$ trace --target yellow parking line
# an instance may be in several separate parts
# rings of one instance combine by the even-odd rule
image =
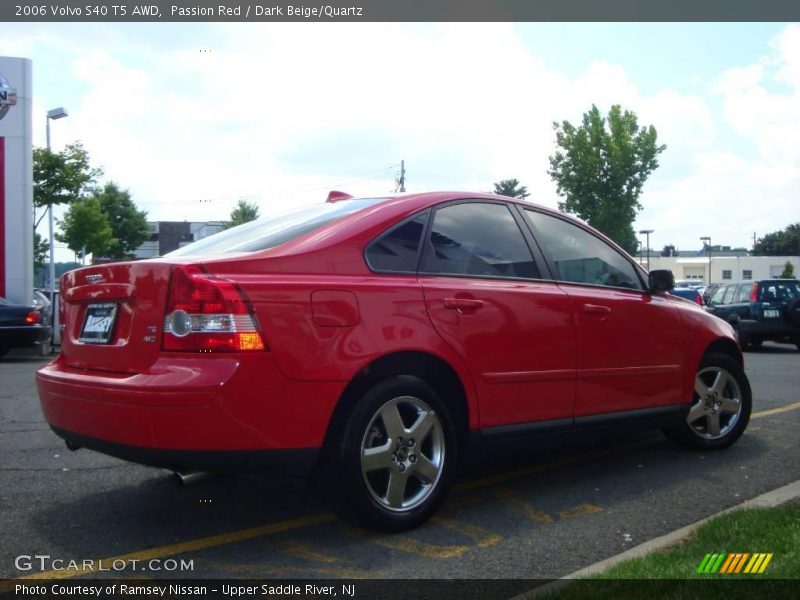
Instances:
[[[602,512],[603,509],[599,506],[588,503],[584,503],[568,509],[559,512],[559,517],[563,520],[593,513]]]
[[[498,544],[503,538],[501,535],[493,533],[476,525],[461,522],[456,520],[434,516],[431,521],[436,524],[461,534],[473,540],[479,548],[489,547]]]
[[[333,521],[335,517],[331,514],[325,513],[300,518],[281,521],[267,525],[207,537],[154,548],[109,558],[101,559],[100,564],[108,567],[116,561],[146,561],[167,556],[176,555],[268,535]],[[56,571],[46,571],[20,577],[21,580],[51,579],[64,579],[92,573],[91,569],[78,568],[70,570]]]
[[[800,402],[797,402],[789,404],[776,408],[758,412],[751,414],[751,419],[759,418],[787,412],[794,410],[800,409]]]
[[[496,496],[508,504],[522,511],[523,515],[529,520],[540,523],[547,524],[554,524],[553,518],[547,514],[535,508],[510,490],[501,489],[494,492]]]
[[[465,545],[445,545],[431,544],[407,538],[374,538],[369,540],[376,544],[387,548],[404,552],[427,558],[447,559],[460,557],[471,549]]]
[[[325,563],[332,563],[341,562],[338,558],[315,551],[309,544],[292,543],[284,546],[281,549],[285,554],[307,560]]]

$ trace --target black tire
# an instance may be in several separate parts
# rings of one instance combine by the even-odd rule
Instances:
[[[403,375],[389,377],[373,386],[357,400],[338,431],[333,431],[326,445],[318,472],[318,480],[334,511],[347,521],[373,529],[388,532],[404,531],[418,526],[428,520],[441,504],[452,481],[457,463],[457,434],[448,407],[428,383],[414,376]],[[421,434],[421,440],[414,439],[414,430]],[[402,433],[390,437],[389,430]],[[399,416],[400,422],[394,421],[394,414]]]
[[[1,359],[10,351],[10,347],[0,346],[0,359]]]
[[[748,424],[752,407],[752,395],[749,381],[738,361],[725,354],[710,353],[704,356],[699,366],[696,377],[695,390],[683,422],[678,426],[663,431],[667,437],[682,446],[700,450],[713,450],[725,448],[732,444],[742,435]],[[698,388],[706,390],[703,399],[698,392]]]

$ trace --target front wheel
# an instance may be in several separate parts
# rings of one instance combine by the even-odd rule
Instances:
[[[749,421],[752,404],[752,397],[749,382],[740,364],[728,355],[720,354],[708,354],[702,360],[696,375],[692,402],[682,425],[663,431],[669,438],[682,445],[701,450],[721,449],[730,446],[742,435]]]
[[[423,524],[440,505],[451,482],[456,462],[456,433],[447,406],[428,384],[415,376],[393,376],[375,385],[356,403],[340,433],[334,437],[323,459],[321,480],[336,512],[348,520],[380,531],[402,531]]]

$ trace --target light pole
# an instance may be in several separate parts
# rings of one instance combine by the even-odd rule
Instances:
[[[642,234],[646,235],[646,241],[647,263],[647,271],[650,272],[650,251],[649,238],[650,234],[655,231],[651,229],[647,229],[645,230],[640,230],[638,234]]]
[[[54,224],[53,205],[51,201],[48,212],[49,240],[49,296],[51,307],[55,307],[54,299],[55,285],[54,240]],[[63,106],[47,111],[46,130],[46,139],[48,154],[51,150],[50,133],[50,121],[60,119],[68,116],[68,112]]]
[[[708,259],[708,280],[707,285],[711,285],[711,255],[712,251],[711,246],[711,238],[708,236],[703,236],[699,238],[707,245],[708,251],[707,249]]]

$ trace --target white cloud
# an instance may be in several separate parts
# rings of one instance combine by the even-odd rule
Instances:
[[[37,79],[36,114],[53,105],[67,105],[72,115],[54,126],[54,146],[80,138],[111,179],[132,190],[135,200],[158,219],[207,219],[224,217],[240,196],[261,202],[263,213],[277,210],[282,204],[314,201],[334,186],[358,194],[389,192],[399,159],[406,159],[409,190],[458,189],[488,190],[496,179],[515,177],[528,187],[536,201],[555,207],[558,198],[546,170],[554,146],[553,121],[576,121],[594,103],[605,112],[614,103],[636,112],[641,125],[654,124],[668,149],[644,191],[641,225],[658,229],[653,245],[672,241],[689,248],[700,234],[735,245],[747,243],[752,228],[779,229],[797,194],[800,126],[800,26],[789,26],[772,42],[770,54],[753,65],[738,65],[721,74],[712,90],[722,101],[722,114],[711,109],[716,99],[700,86],[690,95],[667,87],[645,93],[624,65],[589,60],[581,72],[571,75],[543,62],[524,45],[513,25],[507,24],[215,24],[199,28],[166,26],[95,28],[64,26],[25,31],[0,43],[0,51],[19,41],[24,52],[51,66],[55,60],[71,84],[56,89]],[[741,156],[726,146],[732,132],[751,141],[755,156]],[[750,206],[753,200],[771,213],[760,222],[732,207]],[[48,79],[58,74],[50,67],[44,71]]]

